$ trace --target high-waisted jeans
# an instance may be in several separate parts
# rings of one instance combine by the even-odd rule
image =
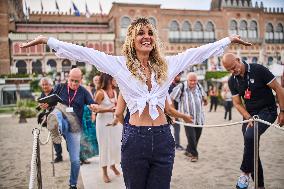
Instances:
[[[124,179],[125,184],[127,189],[170,189],[170,184],[175,154],[175,142],[170,130],[170,125],[152,126],[133,126],[129,124],[124,124],[124,130],[122,140],[122,145],[121,150],[122,154],[121,159],[121,163]]]

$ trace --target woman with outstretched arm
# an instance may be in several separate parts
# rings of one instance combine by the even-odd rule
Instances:
[[[58,57],[84,62],[94,65],[98,70],[112,75],[115,79],[126,102],[130,112],[130,117],[129,124],[124,125],[124,133],[121,150],[121,162],[125,185],[129,189],[153,189],[160,188],[165,189],[170,188],[170,183],[175,154],[175,143],[170,131],[170,127],[167,123],[166,117],[164,113],[166,96],[169,86],[176,75],[188,67],[202,62],[212,56],[219,56],[223,54],[225,48],[231,43],[238,43],[244,45],[252,45],[244,41],[238,36],[233,36],[227,37],[218,41],[195,48],[188,49],[184,52],[173,56],[163,56],[160,50],[158,37],[155,28],[146,18],[138,18],[132,22],[128,29],[126,39],[123,45],[123,56],[112,56],[91,48],[84,47],[69,43],[63,42],[51,37],[49,38],[41,36],[32,41],[22,45],[23,48],[40,44],[46,44],[56,51]]]

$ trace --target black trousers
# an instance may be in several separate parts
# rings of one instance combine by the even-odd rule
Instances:
[[[247,173],[251,173],[252,178],[254,179],[254,127],[247,128],[247,124],[243,124],[242,129],[243,134],[244,138],[244,150],[242,163],[240,168],[243,172]],[[251,115],[258,115],[260,119],[273,123],[276,120],[277,116],[277,111],[275,107],[268,107],[270,108],[265,108],[258,112],[252,113],[254,112],[250,112]],[[259,157],[258,166],[258,186],[263,188],[264,184],[264,178],[262,164],[260,159]],[[258,130],[259,142],[260,140],[260,136],[267,130],[269,126],[265,124],[259,122],[258,125]]]
[[[224,119],[226,120],[227,119],[227,115],[228,115],[228,119],[231,120],[232,118],[232,109],[233,105],[232,101],[226,101],[224,102],[225,104],[224,103],[225,112]]]
[[[198,157],[198,153],[197,148],[198,142],[202,132],[202,128],[193,127],[185,126],[185,131],[187,139],[188,144],[187,145],[186,151],[190,153],[194,156]]]
[[[176,147],[180,145],[180,125],[175,123],[173,125],[174,131],[174,135],[175,143]]]
[[[209,111],[211,112],[213,108],[214,105],[214,111],[216,111],[218,103],[218,98],[215,96],[211,96],[210,99],[210,110]]]
[[[61,159],[62,157],[62,148],[61,144],[57,144],[53,143],[54,148],[56,153],[56,158]]]
[[[168,124],[159,126],[133,126],[125,123],[124,127],[124,131],[122,140],[121,155],[121,164],[125,185],[127,189],[170,189],[170,184],[175,154],[175,143]]]

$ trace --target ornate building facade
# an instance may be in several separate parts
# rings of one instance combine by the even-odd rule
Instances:
[[[53,36],[61,40],[74,43],[101,50],[107,53],[117,55],[121,53],[121,47],[125,39],[127,28],[133,19],[140,16],[148,17],[158,30],[164,50],[164,54],[168,55],[178,53],[192,47],[196,47],[222,38],[232,34],[238,34],[254,44],[252,47],[235,46],[231,46],[229,50],[240,55],[245,60],[252,63],[260,63],[271,67],[275,65],[283,69],[284,55],[284,14],[283,9],[276,8],[270,9],[265,8],[262,3],[253,5],[251,0],[212,0],[210,10],[188,10],[164,9],[159,5],[114,3],[108,15],[92,15],[89,19],[82,14],[78,17],[68,12],[30,12],[29,20],[25,20],[21,9],[22,5],[20,0],[9,0],[5,1],[1,1],[0,11],[5,13],[0,17],[4,27],[0,27],[1,41],[1,48],[6,49],[0,53],[0,70],[1,74],[9,73],[41,73],[53,71],[61,72],[68,71],[73,63],[88,70],[92,69],[84,63],[58,59],[45,44],[25,49],[20,49],[18,44],[32,39],[36,36],[40,35]],[[214,57],[207,61],[203,70],[217,70],[221,69],[218,57]]]

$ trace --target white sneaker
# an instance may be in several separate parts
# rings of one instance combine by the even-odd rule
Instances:
[[[237,189],[247,189],[249,185],[249,180],[250,180],[249,176],[245,175],[241,175],[238,179],[236,186]]]

